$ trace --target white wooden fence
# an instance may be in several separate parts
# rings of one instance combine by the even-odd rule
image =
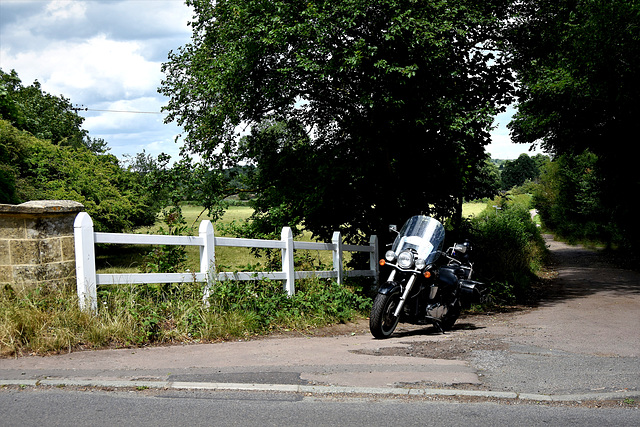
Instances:
[[[335,278],[340,285],[345,275],[349,277],[361,276],[378,278],[377,236],[371,236],[369,246],[343,245],[339,231],[333,234],[332,243],[323,243],[294,241],[290,227],[284,227],[279,241],[215,237],[212,224],[207,219],[201,222],[198,236],[177,236],[94,232],[92,218],[85,212],[81,212],[76,217],[74,225],[77,289],[80,305],[84,309],[97,310],[97,286],[127,284],[204,282],[208,284],[204,292],[207,299],[210,284],[216,281],[233,280],[259,280],[265,278],[284,281],[284,289],[290,295],[295,294],[295,279],[310,277]],[[96,274],[95,259],[95,243],[200,246],[200,271],[180,273],[148,273]],[[215,246],[282,249],[282,271],[274,272],[229,272],[215,273]],[[333,252],[333,271],[294,271],[294,253],[295,249],[320,250],[329,250]],[[370,270],[344,271],[343,266],[343,251],[370,252]]]

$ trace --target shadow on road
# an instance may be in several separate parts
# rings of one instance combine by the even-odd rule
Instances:
[[[640,294],[640,272],[619,267],[611,258],[611,254],[606,254],[600,250],[587,249],[581,246],[574,246],[553,240],[553,236],[545,235],[545,239],[550,251],[551,265],[556,274],[556,278],[545,281],[544,290],[538,295],[539,300],[537,305],[543,306],[555,303],[561,300],[580,298],[595,294],[604,292],[617,295],[635,295]]]
[[[412,329],[403,329],[409,324],[401,324],[393,335],[393,338],[401,338],[421,336],[431,336],[442,335],[442,332],[437,328],[433,326],[427,325],[423,327],[415,326],[411,326]],[[479,326],[474,323],[467,322],[465,323],[456,323],[451,330],[452,333],[454,331],[475,330],[485,329],[485,326]],[[446,335],[449,332],[445,332]]]

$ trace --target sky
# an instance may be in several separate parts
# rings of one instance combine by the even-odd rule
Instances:
[[[63,96],[79,107],[89,109],[79,112],[85,119],[83,126],[92,138],[103,138],[108,144],[111,153],[121,158],[125,155],[134,155],[143,151],[154,156],[164,152],[177,159],[180,146],[175,140],[182,130],[175,124],[164,124],[165,115],[159,112],[168,100],[156,92],[163,78],[160,65],[167,61],[168,53],[188,43],[191,37],[191,30],[188,24],[193,12],[180,0],[0,0],[0,67],[5,73],[15,69],[25,87],[38,80],[45,92],[57,96]],[[497,115],[491,143],[487,148],[492,157],[498,159],[514,159],[524,152],[533,155],[539,152],[529,152],[529,145],[512,144],[506,126],[514,110],[510,109],[505,113]]]

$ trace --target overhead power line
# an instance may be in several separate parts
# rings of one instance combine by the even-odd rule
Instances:
[[[84,111],[105,112],[120,113],[141,114],[169,114],[165,112],[149,111],[143,111],[123,110],[101,109],[94,109],[82,106],[77,106],[70,108],[76,112],[80,111]]]
[[[85,111],[106,112],[121,113],[142,114],[167,114],[169,113],[159,112],[143,111],[121,110],[98,109],[96,109],[86,108]]]

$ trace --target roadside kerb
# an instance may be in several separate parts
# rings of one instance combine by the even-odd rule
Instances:
[[[74,379],[47,379],[31,380],[0,380],[0,386],[40,386],[63,387],[67,386],[76,387],[158,389],[228,391],[261,391],[322,394],[385,395],[424,397],[432,396],[449,397],[470,397],[549,402],[571,402],[616,400],[632,398],[640,398],[640,391],[625,391],[609,393],[598,393],[555,395],[493,391],[423,388],[406,388],[360,387],[309,385],[281,384],[216,383],[212,382],[143,381],[138,381]]]

